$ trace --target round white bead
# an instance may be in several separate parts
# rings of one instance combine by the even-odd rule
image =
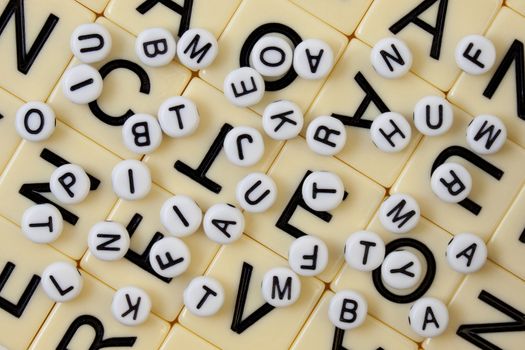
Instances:
[[[329,156],[337,154],[344,146],[346,142],[346,130],[344,124],[339,120],[330,116],[319,116],[311,121],[307,128],[306,137],[307,144],[311,150],[320,155]]]
[[[217,40],[211,32],[201,28],[191,28],[186,30],[180,38],[177,44],[177,55],[179,60],[183,65],[192,70],[195,71],[206,68],[213,63],[218,53],[218,45]]]
[[[161,129],[167,135],[174,138],[184,137],[193,134],[199,125],[200,117],[195,103],[186,97],[179,96],[175,96],[164,101],[159,108],[158,113],[158,118]]]
[[[27,238],[36,243],[49,243],[54,241],[61,235],[63,228],[63,219],[61,213],[55,206],[45,203],[47,204],[40,204],[34,205],[25,210],[21,222],[21,227],[22,231]]]
[[[344,195],[344,185],[341,179],[337,174],[325,171],[314,171],[307,176],[304,181],[302,187],[302,196],[308,207],[317,211],[328,211],[336,208],[343,201]]]
[[[226,98],[234,105],[240,107],[247,107],[252,106],[260,102],[264,95],[265,89],[265,83],[263,77],[254,69],[250,67],[241,67],[229,73],[224,80],[223,89]]]
[[[370,129],[370,133],[372,141],[381,151],[391,153],[400,151],[406,148],[411,139],[411,127],[408,121],[401,114],[394,112],[388,112],[378,115],[373,121]]]
[[[262,121],[263,129],[269,137],[275,140],[288,140],[297,137],[303,127],[304,119],[303,114],[299,107],[293,102],[286,100],[279,100],[269,104],[265,109],[262,116]]]
[[[339,329],[348,330],[356,328],[363,324],[366,319],[368,307],[367,303],[363,296],[359,293],[351,290],[342,290],[335,294],[330,301],[329,307],[328,316],[333,325]]]
[[[498,117],[490,115],[478,115],[469,124],[467,128],[466,137],[467,142],[470,148],[475,152],[482,155],[495,153],[501,149],[505,143],[507,138],[507,131],[505,125]]]
[[[147,154],[152,152],[160,146],[162,139],[162,131],[156,118],[147,114],[135,114],[128,118],[123,125],[122,130],[123,140],[126,147],[131,151],[138,154]]]
[[[120,198],[130,201],[144,198],[150,192],[152,183],[150,171],[146,164],[138,160],[128,159],[130,160],[123,160],[116,164],[112,171],[112,185],[114,193]]]
[[[200,317],[208,317],[214,315],[220,310],[224,303],[225,293],[223,288],[219,281],[211,277],[205,276],[201,276],[193,278],[184,291],[183,296],[184,303],[187,309],[193,314]]]
[[[293,49],[287,41],[280,37],[272,35],[268,35],[259,39],[254,45],[250,55],[251,63],[254,69],[264,76],[271,77],[278,77],[283,75],[291,69],[293,58]]]
[[[385,229],[393,233],[406,233],[413,229],[418,224],[420,217],[420,208],[416,200],[411,196],[407,194],[396,193],[387,198],[381,205],[379,211],[379,219]]]
[[[425,96],[417,102],[414,108],[413,118],[416,129],[423,134],[429,136],[435,136],[442,135],[450,129],[453,123],[454,116],[451,104],[445,99],[439,96]]]
[[[388,37],[380,40],[376,43],[371,51],[371,55],[370,57],[372,65],[376,72],[381,76],[388,79],[393,79],[402,77],[409,71],[412,65],[412,53],[406,44],[400,39],[393,37]]]
[[[244,229],[245,223],[244,217],[241,211],[236,207],[226,204],[219,203],[212,206],[205,213],[203,220],[203,228],[206,235],[210,240],[220,244],[229,244],[241,238]]]
[[[36,142],[45,140],[49,138],[55,130],[56,124],[55,114],[49,105],[38,101],[31,101],[24,104],[17,110],[15,118],[15,129],[20,136],[26,140]]]
[[[275,307],[285,307],[294,304],[299,298],[301,290],[301,282],[299,276],[289,268],[283,267],[278,267],[269,270],[264,274],[261,287],[263,298],[267,303]]]
[[[398,250],[387,254],[381,266],[381,272],[382,278],[385,284],[395,289],[408,289],[414,287],[420,280],[422,272],[421,262],[415,254],[408,251]]]
[[[454,236],[447,246],[446,256],[449,266],[454,270],[461,273],[472,273],[481,269],[484,265],[487,259],[487,248],[485,242],[479,237],[471,233],[461,233]]]
[[[176,49],[177,47],[175,39],[169,31],[163,28],[149,28],[139,33],[135,42],[135,51],[141,62],[150,67],[158,67],[167,65],[173,60],[176,54]]]
[[[320,238],[309,235],[305,235],[294,240],[290,246],[288,257],[290,268],[296,273],[302,276],[314,276],[318,275],[324,271],[328,263],[329,254],[327,245]]]
[[[105,59],[111,51],[112,43],[112,39],[108,30],[102,25],[98,23],[88,23],[86,24],[82,24],[76,27],[71,36],[70,41],[70,48],[75,57],[84,63],[93,63],[101,61]]]
[[[472,179],[470,174],[466,168],[458,163],[450,162],[446,162],[436,168],[431,177],[431,188],[435,195],[442,200],[449,203],[457,203],[467,198],[471,191],[472,187]]]
[[[379,267],[383,262],[385,255],[385,244],[379,235],[371,231],[358,231],[351,234],[346,241],[344,251],[345,255],[345,259],[349,266],[360,271],[372,271]]]
[[[164,202],[160,211],[160,220],[162,224],[171,235],[178,237],[184,237],[192,234],[198,230],[202,221],[202,210],[192,198],[184,195],[175,195]]]
[[[263,173],[257,172],[249,174],[240,181],[239,182],[236,187],[236,199],[242,209],[252,213],[260,213],[266,211],[274,204],[277,197],[277,186],[271,177]]]
[[[72,102],[78,104],[87,104],[98,99],[102,92],[103,88],[103,80],[99,72],[94,68],[86,64],[80,64],[67,69],[62,78],[62,89],[66,98]]]
[[[88,234],[88,246],[92,255],[101,260],[106,261],[115,261],[124,257],[130,246],[130,237],[125,227],[121,223],[110,221],[102,221],[93,225]]]
[[[83,285],[83,279],[80,273],[73,264],[66,262],[56,262],[47,266],[44,270],[41,276],[41,284],[44,291],[50,299],[56,302],[67,302],[77,297],[81,292]]]
[[[153,270],[159,275],[166,278],[171,278],[176,277],[184,273],[190,265],[191,259],[190,251],[185,243],[181,239],[174,237],[165,237],[154,243],[150,250],[149,259],[150,264]]]
[[[471,75],[479,75],[485,73],[491,69],[495,63],[496,59],[496,50],[492,42],[484,36],[478,35],[469,35],[462,38],[458,43],[455,50],[455,60],[459,68]]]
[[[449,314],[446,305],[441,301],[435,298],[429,297],[425,297],[417,300],[410,309],[408,318],[410,325],[414,332],[423,337],[430,338],[440,335],[446,330],[449,320]]]
[[[313,80],[321,79],[327,76],[333,66],[334,56],[331,47],[324,41],[317,39],[306,39],[297,45],[294,51],[293,64],[294,69],[298,75],[300,77],[304,79]]]
[[[143,289],[132,286],[127,286],[117,290],[113,296],[111,307],[112,314],[117,321],[127,326],[136,326],[145,322],[148,318],[150,314],[152,304],[149,296]]]
[[[254,165],[261,159],[264,154],[264,141],[260,132],[255,128],[244,126],[238,126],[229,131],[224,139],[223,148],[226,156],[229,161],[238,166],[247,167]]]
[[[73,164],[65,164],[55,169],[51,175],[49,184],[51,192],[61,203],[68,204],[76,204],[81,202],[88,196],[90,189],[90,180],[87,174],[80,166]]]

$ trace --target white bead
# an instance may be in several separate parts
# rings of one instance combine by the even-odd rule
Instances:
[[[274,204],[277,197],[277,186],[271,177],[263,173],[257,172],[249,174],[240,181],[239,182],[236,187],[236,199],[242,209],[252,213],[260,213],[266,211]]]
[[[370,130],[372,141],[381,151],[391,153],[400,151],[406,148],[411,139],[411,127],[408,121],[401,114],[394,112],[387,112],[379,115],[373,121]]]
[[[265,91],[265,83],[263,77],[254,69],[250,67],[241,67],[229,73],[224,80],[223,89],[226,98],[234,105],[240,107],[247,107],[252,106],[261,101]]]
[[[89,193],[91,184],[88,176],[84,170],[80,166],[73,164],[65,164],[55,169],[51,175],[50,180],[50,189],[52,193],[61,203],[68,204],[76,204],[81,202],[86,198]]]
[[[412,53],[406,44],[400,39],[393,37],[380,39],[373,47],[370,58],[373,67],[380,76],[389,79],[399,78],[405,75],[410,69],[412,65]]]
[[[300,77],[304,79],[313,80],[321,79],[327,76],[331,69],[332,69],[334,58],[333,52],[330,46],[324,41],[317,39],[306,39],[297,45],[294,51],[293,64],[294,69],[298,75]]]
[[[254,69],[264,76],[271,77],[278,77],[283,75],[291,69],[293,58],[293,49],[287,41],[280,37],[272,35],[268,35],[259,39],[254,45],[250,55],[251,63]]]
[[[247,167],[254,165],[261,159],[264,154],[264,141],[260,132],[255,128],[244,126],[237,126],[228,132],[224,140],[223,147],[225,154],[229,161],[238,166]]]
[[[475,152],[482,155],[495,153],[501,149],[505,143],[507,138],[507,131],[505,125],[498,117],[490,115],[479,115],[474,118],[467,127],[466,138],[469,147]]]
[[[44,291],[50,299],[56,302],[64,302],[69,301],[77,297],[81,292],[83,285],[83,279],[80,273],[73,264],[66,262],[56,262],[47,266],[44,270],[41,276],[41,283]]]
[[[439,96],[425,96],[417,102],[414,108],[413,118],[416,129],[423,134],[429,136],[435,136],[442,135],[450,129],[453,123],[454,116],[451,104],[445,99]]]
[[[123,258],[128,251],[130,246],[130,237],[125,227],[121,223],[110,221],[102,221],[93,225],[88,234],[88,246],[91,253],[94,256],[98,259],[105,261],[115,261]]]
[[[18,134],[26,140],[36,142],[46,140],[51,136],[55,129],[56,123],[55,114],[51,107],[45,103],[37,101],[32,101],[24,104],[17,110],[15,118],[15,127]]]
[[[84,63],[92,63],[101,61],[105,59],[111,51],[112,43],[112,39],[108,30],[102,25],[98,23],[88,23],[86,24],[82,24],[76,27],[71,36],[70,41],[70,48],[75,57]]]
[[[183,293],[183,298],[186,308],[193,314],[200,317],[208,317],[214,315],[220,310],[224,303],[225,293],[223,288],[219,281],[211,277],[205,276],[199,276],[191,280],[191,281],[185,289]]]
[[[149,259],[150,264],[153,270],[159,275],[166,278],[171,278],[176,277],[184,273],[189,267],[191,260],[191,254],[186,244],[181,239],[174,237],[165,237],[154,243],[150,250]]]
[[[487,259],[487,248],[485,242],[479,237],[471,233],[461,233],[454,236],[452,240],[449,243],[447,247],[446,255],[449,266],[454,270],[461,273],[472,273],[481,269],[484,265]]]
[[[329,307],[328,316],[333,325],[339,329],[348,330],[356,328],[363,324],[366,319],[368,307],[367,303],[363,296],[359,293],[351,290],[342,290],[335,294],[330,301]]]
[[[122,133],[125,146],[131,151],[138,154],[147,154],[152,152],[160,146],[162,139],[162,131],[158,122],[157,119],[150,115],[146,114],[135,114],[128,118],[123,125],[122,129]]]
[[[103,86],[103,80],[99,72],[94,68],[86,64],[79,64],[66,70],[62,78],[62,89],[66,98],[72,102],[78,104],[87,104],[98,99],[102,92]]]
[[[171,235],[178,237],[184,237],[192,234],[196,232],[200,226],[203,214],[201,209],[193,199],[184,195],[175,195],[164,202],[160,211],[160,220],[162,224]]]
[[[393,233],[406,233],[413,229],[418,224],[420,217],[420,208],[416,200],[411,196],[407,194],[396,193],[387,198],[381,205],[379,211],[379,219],[385,229]]]
[[[303,127],[304,119],[303,114],[299,107],[293,102],[286,100],[279,100],[269,104],[265,109],[262,116],[262,121],[263,129],[270,138],[277,140],[288,140],[297,137]]]
[[[325,171],[314,171],[307,176],[304,181],[302,187],[302,196],[308,207],[317,211],[329,211],[336,208],[343,200],[344,196],[344,185],[341,179],[337,174]]]
[[[263,299],[269,304],[275,307],[285,307],[294,304],[299,298],[301,290],[301,282],[299,276],[289,268],[283,267],[278,267],[269,270],[264,274],[261,287]]]
[[[457,203],[467,198],[471,191],[472,187],[472,179],[470,174],[466,168],[460,164],[452,162],[446,162],[436,168],[431,177],[431,188],[435,195],[442,200],[449,203]]]
[[[145,322],[149,317],[151,309],[151,300],[148,294],[143,289],[132,286],[127,286],[117,290],[113,296],[111,307],[112,314],[117,321],[127,326],[136,326]]]
[[[290,267],[293,271],[302,276],[314,276],[318,275],[324,271],[328,263],[329,254],[327,245],[320,238],[309,235],[305,235],[294,240],[290,246],[288,257]]]
[[[440,335],[445,331],[448,325],[449,319],[448,309],[444,303],[436,298],[429,297],[425,297],[417,300],[410,309],[408,318],[411,328],[419,335],[423,337],[430,338]]]
[[[191,28],[186,30],[180,38],[177,44],[177,55],[181,63],[188,68],[194,71],[206,68],[213,63],[218,53],[218,45],[217,40],[211,32],[201,28]]]
[[[151,175],[149,169],[146,164],[138,160],[131,160],[123,160],[116,164],[112,171],[112,185],[114,193],[120,198],[130,201],[144,198],[151,191]]]
[[[158,113],[158,118],[162,131],[167,135],[174,138],[184,137],[193,134],[199,125],[200,117],[195,103],[186,97],[179,96],[175,96],[164,101],[159,108]]]
[[[403,250],[397,250],[387,254],[381,266],[381,275],[385,284],[395,289],[408,289],[417,285],[421,277],[422,271],[422,266],[420,260],[414,253]]]
[[[205,213],[203,221],[203,228],[206,235],[210,240],[220,244],[229,244],[237,240],[241,237],[244,230],[245,222],[242,212],[236,207],[226,204],[219,203],[212,206]]]
[[[478,35],[469,35],[462,38],[458,43],[455,50],[455,60],[459,68],[469,74],[478,75],[485,73],[492,68],[496,60],[496,51],[492,42],[484,36]]]
[[[330,116],[319,116],[311,121],[307,128],[306,137],[307,144],[311,150],[320,155],[329,156],[337,154],[344,146],[346,142],[346,130],[344,124],[339,120]]]
[[[63,219],[61,213],[55,206],[45,203],[47,204],[40,204],[34,205],[25,210],[21,222],[21,227],[22,231],[27,238],[36,243],[49,243],[54,241],[61,235],[63,228]]]
[[[150,67],[158,67],[167,65],[175,58],[177,46],[175,39],[169,31],[163,28],[148,28],[138,34],[135,43],[135,51],[141,62]]]
[[[385,256],[385,244],[379,235],[371,231],[358,231],[351,234],[346,241],[344,251],[346,261],[350,267],[360,271],[370,271],[374,270],[382,264]]]

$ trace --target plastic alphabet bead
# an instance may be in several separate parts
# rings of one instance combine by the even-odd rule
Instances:
[[[188,236],[196,232],[200,226],[203,217],[202,210],[194,200],[188,196],[182,195],[175,195],[164,202],[160,211],[160,220],[162,224],[170,234],[176,237],[183,237]]]
[[[330,116],[319,116],[311,121],[307,128],[306,137],[307,144],[311,150],[318,154],[326,156],[331,156],[337,154],[344,146],[346,142],[346,130],[344,124],[339,120]]]
[[[447,100],[439,96],[425,96],[417,102],[414,108],[413,118],[416,129],[421,133],[427,136],[436,136],[441,135],[448,131],[451,127],[454,119],[452,106]]]
[[[279,100],[269,104],[265,109],[262,116],[263,129],[269,137],[275,140],[288,140],[297,137],[302,129],[304,121],[303,113],[295,103],[287,100]]]
[[[118,222],[108,221],[101,221],[92,226],[88,235],[88,246],[91,253],[93,255],[98,259],[105,261],[115,261],[124,257],[130,246],[130,239],[129,234],[124,226]]]
[[[220,310],[224,303],[225,293],[223,288],[219,281],[211,277],[205,276],[200,276],[191,280],[191,281],[185,289],[183,295],[184,304],[189,311],[196,316],[207,317],[214,315]]]
[[[63,228],[63,220],[62,216],[57,208],[50,204],[45,203],[34,205],[25,210],[21,222],[21,229],[25,236],[33,242],[38,243],[49,243],[54,241],[61,235]]]
[[[392,37],[388,37],[380,40],[375,44],[371,52],[371,63],[376,72],[381,76],[388,79],[392,79],[399,78],[408,73],[412,65],[412,53],[406,44],[400,39]]]
[[[318,275],[324,271],[328,263],[328,259],[329,255],[328,248],[324,241],[317,237],[309,235],[305,235],[294,240],[292,244],[290,245],[288,257],[290,268],[299,275],[304,276],[314,276]]]
[[[61,203],[68,204],[76,204],[81,202],[88,196],[90,189],[90,180],[87,174],[80,166],[73,164],[65,164],[55,169],[51,175],[49,185],[50,183],[50,189],[52,193]]]
[[[181,239],[174,237],[165,237],[153,244],[150,251],[149,258],[150,264],[154,271],[161,276],[168,278],[176,277],[184,273],[189,267],[191,260],[191,254],[186,244]]]
[[[345,259],[349,266],[360,271],[372,271],[379,267],[383,262],[385,255],[385,244],[379,235],[371,231],[358,231],[351,234],[346,241],[344,251],[345,255]]]
[[[254,105],[261,101],[265,91],[265,83],[263,77],[254,69],[250,67],[241,67],[229,73],[224,80],[223,90],[226,98],[234,105],[240,107],[249,107]]]
[[[236,199],[242,209],[252,213],[260,213],[266,211],[274,204],[277,197],[277,186],[271,177],[261,172],[255,172],[249,174],[240,181],[239,182],[236,187]]]
[[[330,301],[329,306],[328,316],[333,325],[339,329],[348,330],[356,328],[363,324],[366,319],[368,307],[367,303],[363,296],[359,293],[351,290],[342,290],[335,294]]]
[[[502,148],[506,141],[507,137],[507,131],[505,125],[498,117],[490,115],[479,115],[474,118],[467,127],[466,139],[469,146],[476,153],[484,155],[487,154],[492,154],[497,152]]]
[[[455,235],[453,239],[449,243],[446,253],[447,261],[450,267],[454,270],[461,273],[472,273],[481,269],[484,265],[487,259],[487,248],[485,242],[479,237],[471,233],[461,233]]]
[[[163,28],[148,28],[138,34],[135,43],[135,51],[141,62],[150,67],[160,67],[169,64],[175,57],[177,49],[176,41],[172,34],[167,30]]]
[[[449,203],[457,203],[467,198],[471,191],[472,187],[472,177],[466,168],[460,164],[452,162],[446,162],[435,169],[431,177],[431,188],[435,195],[442,200]]]
[[[220,244],[228,244],[232,243],[240,238],[244,230],[245,222],[242,212],[237,208],[228,204],[219,203],[212,206],[205,213],[203,221],[203,228],[206,235],[210,240]]]
[[[238,166],[247,167],[254,165],[261,159],[264,154],[264,141],[260,132],[255,128],[244,126],[238,126],[230,130],[227,134],[224,140],[223,148],[226,156],[229,161]]]
[[[143,289],[132,286],[128,286],[118,289],[115,293],[112,300],[111,309],[114,318],[119,322],[127,326],[136,326],[145,322],[149,317],[151,309],[151,300],[148,294]]]
[[[293,64],[294,69],[300,78],[311,80],[316,80],[321,79],[327,76],[333,66],[334,56],[331,47],[324,41],[317,39],[306,39],[297,45],[294,51]]]
[[[411,127],[408,121],[401,114],[394,112],[387,112],[381,114],[373,120],[370,130],[370,133],[372,141],[381,151],[391,153],[400,151],[406,148],[406,146],[410,143],[411,137]]]
[[[264,274],[261,287],[263,298],[267,303],[275,307],[285,307],[294,304],[299,298],[301,290],[301,282],[299,276],[289,268],[283,267],[279,267],[269,270]]]
[[[458,43],[455,50],[455,60],[459,68],[471,75],[480,75],[485,73],[491,69],[495,63],[496,59],[496,51],[492,42],[484,36],[478,35],[468,35],[461,39]]]
[[[418,224],[420,217],[420,209],[416,200],[411,196],[407,194],[395,193],[397,194],[393,194],[382,203],[379,210],[379,219],[385,229],[393,233],[406,233],[413,229]]]
[[[267,35],[258,40],[253,47],[250,58],[254,69],[259,72],[262,76],[271,77],[278,77],[283,75],[291,68],[293,60],[293,50],[289,43],[285,40],[278,36],[271,35]]]
[[[336,208],[343,200],[345,190],[344,189],[344,185],[340,177],[334,173],[323,171],[314,171],[307,176],[304,181],[302,187],[302,195],[305,202],[310,208],[319,211],[329,211]]]
[[[16,112],[15,121],[15,127],[18,134],[26,140],[34,142],[43,141],[49,138],[54,132],[56,124],[55,114],[51,107],[45,103],[37,101],[30,101],[21,106]]]
[[[408,319],[411,327],[419,336],[430,338],[435,337],[443,333],[446,329],[448,325],[449,319],[448,309],[444,303],[436,298],[429,297],[425,297],[417,300],[410,309]]]
[[[118,197],[128,201],[133,200],[137,200],[145,197],[151,191],[151,175],[149,169],[146,164],[138,160],[127,159],[129,160],[124,160],[115,165],[112,171],[112,184],[113,190]]]
[[[200,119],[196,105],[188,98],[180,96],[175,96],[164,101],[159,108],[158,113],[158,118],[162,131],[167,135],[174,138],[186,137],[194,133],[194,132],[198,127]]]
[[[83,285],[83,279],[80,273],[75,266],[70,263],[64,262],[56,262],[47,266],[44,270],[41,276],[41,283],[44,291],[50,299],[56,302],[67,302],[77,297],[81,292]]]
[[[122,132],[124,143],[129,150],[138,154],[147,154],[152,152],[160,146],[162,139],[162,131],[156,118],[147,114],[135,114],[127,119],[123,125]]]
[[[414,287],[420,280],[422,272],[422,268],[420,260],[414,253],[404,250],[398,250],[390,253],[386,256],[381,266],[381,275],[386,285],[396,289],[408,289]]]
[[[98,99],[102,92],[103,86],[103,81],[99,72],[94,68],[86,64],[80,64],[67,69],[62,78],[62,89],[66,98],[72,102],[78,104],[87,104]]]
[[[70,48],[75,57],[84,63],[93,63],[101,61],[105,59],[111,51],[112,43],[112,39],[108,30],[102,25],[98,23],[86,23],[78,26],[73,32],[70,39]]]
[[[186,30],[177,43],[177,56],[179,60],[183,65],[192,70],[195,71],[206,68],[212,64],[218,53],[218,45],[217,40],[211,32],[201,28],[191,28]]]

